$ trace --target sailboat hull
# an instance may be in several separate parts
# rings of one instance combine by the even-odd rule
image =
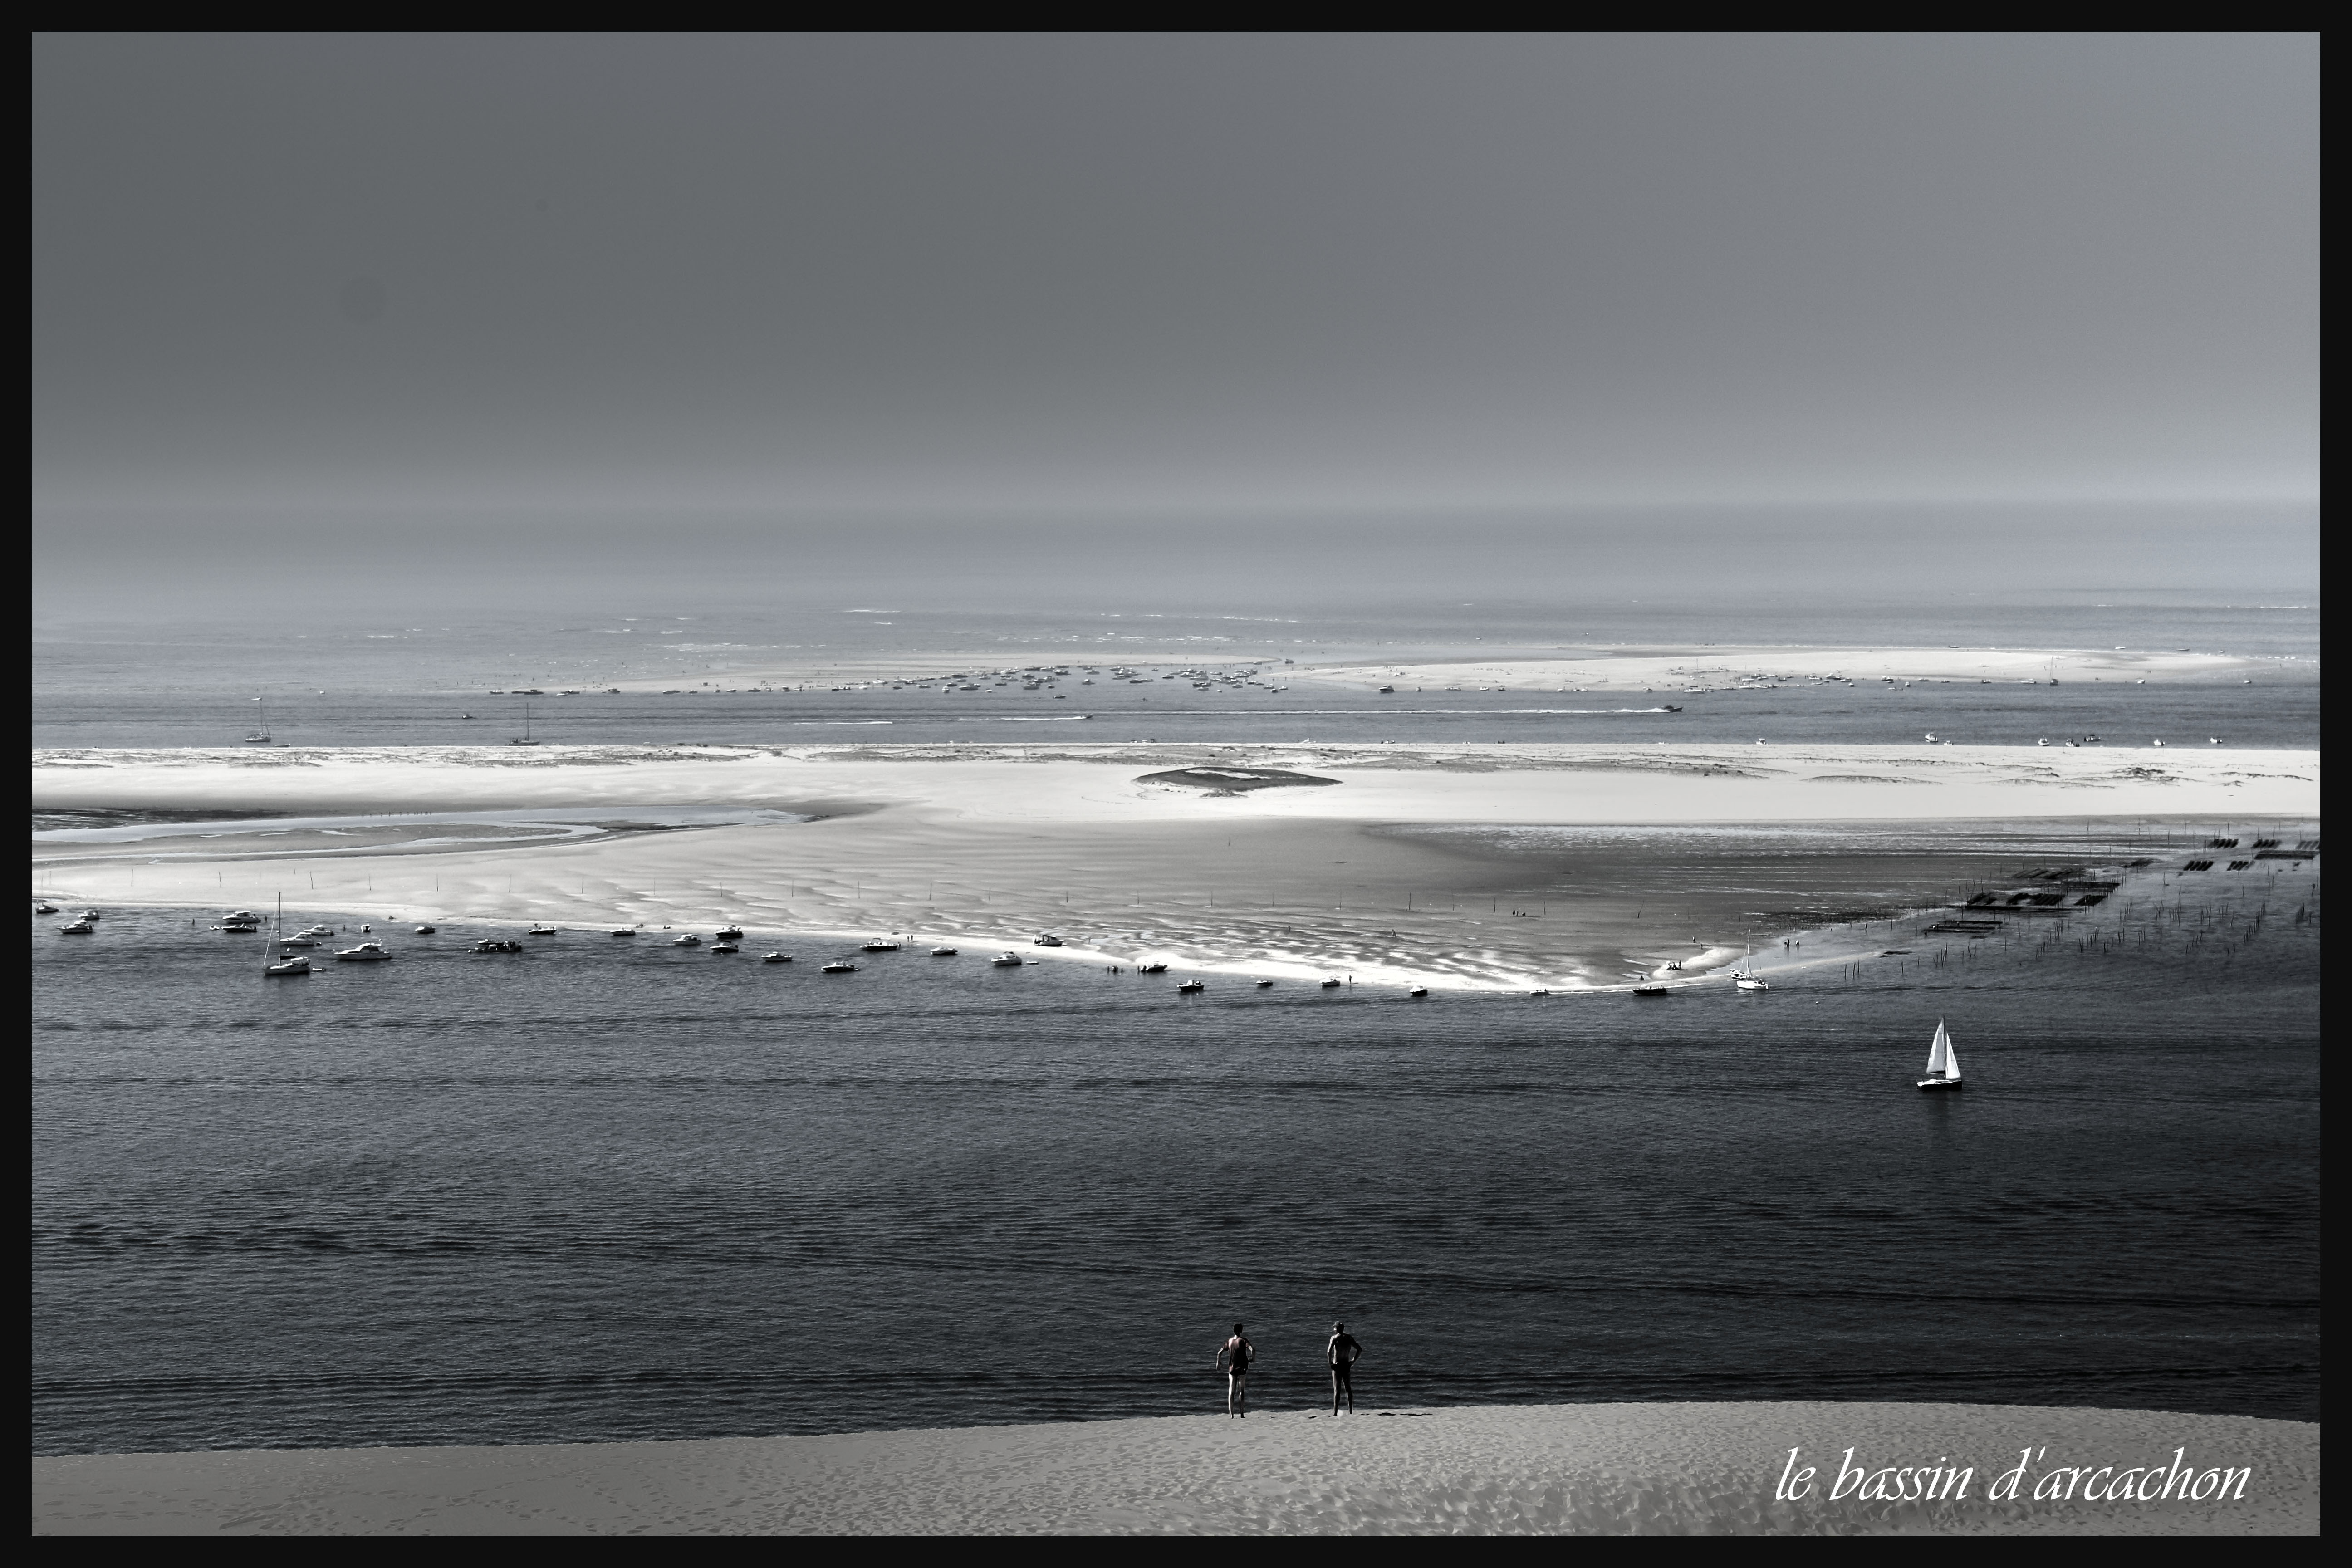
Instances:
[[[1922,1090],[1959,1090],[1963,1086],[1963,1080],[1955,1079],[1929,1079],[1917,1081],[1917,1088]]]

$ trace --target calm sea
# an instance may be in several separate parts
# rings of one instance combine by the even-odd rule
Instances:
[[[1833,1397],[2134,1406],[2318,1418],[2318,887],[2283,879],[2262,920],[2186,917],[2116,947],[1954,942],[1923,950],[1901,984],[1811,977],[1767,994],[1428,999],[1223,982],[1182,999],[1162,979],[895,953],[848,977],[572,933],[509,957],[468,953],[465,930],[402,940],[396,963],[266,984],[247,943],[193,931],[184,912],[111,911],[89,940],[33,925],[34,1450],[43,1452],[673,1437],[1080,1418],[1219,1409],[1211,1350],[1236,1318],[1262,1348],[1257,1403],[1293,1408],[1320,1397],[1319,1345],[1339,1319],[1367,1345],[1358,1388],[1370,1406],[1489,1401]],[[1959,1095],[1914,1089],[1937,1019],[1949,1019],[1970,1079]]]

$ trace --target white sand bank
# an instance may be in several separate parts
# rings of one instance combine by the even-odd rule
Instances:
[[[337,1533],[2317,1533],[2321,1429],[2315,1424],[2149,1412],[1953,1405],[1752,1403],[1468,1407],[1332,1418],[1301,1412],[1261,1413],[1242,1423],[1218,1415],[835,1436],[547,1446],[239,1451],[34,1458],[35,1533],[332,1534]],[[1851,1448],[1857,1491],[1914,1484],[1878,1472],[1924,1466],[1955,1494],[1937,1502],[1830,1498]],[[1793,1448],[1818,1473],[1803,1500],[1780,1500]],[[2228,1482],[2229,1499],[2179,1500],[2218,1468],[2252,1471]],[[1995,1501],[1986,1492],[2031,1449],[2020,1497]]]
[[[1674,647],[1569,648],[1548,654],[1518,649],[1503,656],[1389,664],[1326,665],[1300,671],[1298,678],[1349,684],[1432,689],[1606,690],[1633,689],[1662,692],[1835,679],[1858,681],[2062,682],[2199,682],[2210,684],[2316,679],[2316,665],[2221,653],[2115,649],[1924,647],[1889,648],[1682,646]]]
[[[268,901],[392,920],[542,920],[577,927],[745,924],[757,939],[899,931],[911,941],[1016,945],[1048,929],[1073,938],[1060,956],[1306,978],[1349,973],[1367,982],[1507,988],[1604,984],[1740,931],[1618,923],[1595,902],[1578,929],[1562,905],[1532,921],[1510,915],[1511,868],[1468,862],[1433,839],[1369,830],[1394,824],[1757,824],[2156,817],[2234,826],[2257,819],[2318,816],[2316,752],[1844,747],[1553,746],[1466,748],[741,748],[697,752],[616,749],[57,752],[35,759],[36,808],[328,812],[503,806],[756,805],[833,814],[801,826],[719,827],[525,848],[242,859],[211,858],[187,838],[36,856],[36,888],[59,899],[213,909]],[[1136,782],[1147,772],[1239,763],[1297,768],[1340,784],[1223,795]]]

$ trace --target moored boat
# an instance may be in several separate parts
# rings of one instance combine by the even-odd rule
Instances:
[[[690,932],[681,934],[671,942],[669,945],[688,948],[699,948],[702,944],[701,938],[698,935]]]
[[[762,956],[762,962],[768,963],[788,963],[793,962],[792,955],[780,952],[772,952]]]
[[[930,956],[959,956],[959,950],[952,946],[940,945],[933,948],[930,952]]]
[[[336,954],[337,961],[347,963],[369,963],[387,961],[392,955],[377,942],[372,941],[360,943],[352,949],[339,951]]]
[[[1193,980],[1180,983],[1176,988],[1179,994],[1192,994],[1203,992],[1206,988],[1203,982]]]
[[[856,963],[846,961],[836,961],[822,966],[821,973],[831,974],[856,973],[858,967]]]

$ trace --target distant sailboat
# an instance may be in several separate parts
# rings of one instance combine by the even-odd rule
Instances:
[[[1921,1090],[1940,1089],[1958,1089],[1963,1087],[1960,1066],[1952,1042],[1944,1022],[1940,1018],[1933,1039],[1927,1067],[1927,1077],[1918,1081],[1917,1086]]]
[[[531,737],[531,716],[530,704],[525,702],[525,732],[523,736],[511,739],[509,743],[519,745],[535,745],[540,743]]]
[[[266,704],[263,699],[256,698],[258,722],[256,729],[245,738],[246,743],[265,744],[275,744],[268,721]]]

